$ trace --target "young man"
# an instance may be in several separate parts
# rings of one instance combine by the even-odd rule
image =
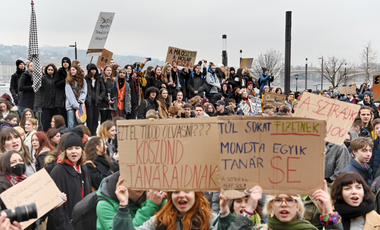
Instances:
[[[197,116],[194,113],[194,112],[191,111],[191,104],[187,103],[183,106],[185,112],[183,113],[181,113],[181,118],[192,118]]]
[[[19,79],[20,79],[22,74],[25,70],[25,63],[21,60],[17,60],[16,63],[16,72],[11,76],[10,89],[9,89],[12,95],[15,105],[18,105],[19,94],[18,85]]]
[[[263,115],[266,116],[274,116],[275,112],[275,108],[274,106],[270,104],[267,104],[263,107],[264,111]]]
[[[344,172],[351,171],[356,172],[362,176],[369,186],[371,186],[373,179],[372,170],[368,163],[370,160],[372,155],[373,143],[371,139],[363,137],[359,137],[351,141],[351,142],[350,146],[353,152],[355,158],[351,158],[350,164],[345,167],[342,171],[342,173]]]
[[[188,79],[187,84],[187,88],[189,92],[189,98],[191,98],[197,95],[204,97],[206,89],[206,85],[205,80],[207,72],[205,67],[203,67],[203,71],[201,74],[201,65],[198,64],[194,66],[194,70],[196,71],[187,70],[191,73],[189,73],[190,77]]]
[[[215,114],[213,115],[216,116],[230,116],[230,115],[229,111],[225,108],[225,102],[222,100],[218,100],[216,104],[216,110],[217,110]]]
[[[236,115],[244,115],[243,111],[239,105],[236,105],[236,103],[235,99],[230,99],[228,100],[229,106],[233,108]]]
[[[208,117],[210,116],[204,112],[204,109],[202,105],[201,104],[197,104],[195,107],[195,114],[197,118]]]

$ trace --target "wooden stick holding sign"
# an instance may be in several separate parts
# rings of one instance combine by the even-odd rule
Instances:
[[[280,193],[291,194],[312,194],[316,189],[323,188],[325,157],[324,152],[325,148],[324,141],[326,130],[326,122],[319,120],[303,118],[263,117],[239,117],[218,117],[218,128],[219,140],[218,144],[219,160],[219,165],[218,169],[221,189],[231,189],[243,191],[251,188],[256,185],[260,185],[266,194],[276,194]]]
[[[191,51],[177,48],[169,46],[166,59],[166,62],[171,63],[169,64],[174,65],[186,67],[190,65],[194,65],[196,59],[197,53],[197,51]]]
[[[380,84],[380,75],[376,75],[374,76],[373,77],[373,101],[375,102],[380,101],[380,88],[379,90]]]

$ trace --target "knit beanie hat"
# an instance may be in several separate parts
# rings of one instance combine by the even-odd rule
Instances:
[[[70,133],[66,138],[65,142],[64,147],[65,150],[70,147],[75,146],[80,146],[83,150],[84,148],[83,144],[82,139],[78,134],[74,133]]]
[[[236,72],[234,67],[230,67],[230,71],[232,71]]]
[[[262,67],[263,73],[265,73],[268,69],[264,67]]]
[[[361,100],[363,100],[364,97],[363,94],[360,94],[356,97],[359,98]]]
[[[16,62],[16,66],[18,69],[18,67],[22,62],[25,66],[25,64],[22,60],[18,59]]]
[[[371,97],[371,92],[370,91],[366,91],[363,93],[363,97],[364,99],[364,95],[369,95],[367,96]]]
[[[80,136],[80,138],[83,138],[84,134],[83,129],[80,127],[76,127],[72,129],[71,132],[76,134]]]
[[[62,58],[62,67],[64,62],[70,63],[69,64],[69,69],[71,66],[71,62],[70,58],[66,57]]]

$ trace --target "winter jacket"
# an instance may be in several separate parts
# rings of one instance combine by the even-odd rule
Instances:
[[[350,162],[351,158],[347,148],[344,144],[340,145],[338,145],[331,143],[327,143],[326,145],[325,162],[325,179],[330,183],[334,181],[338,177],[341,172]]]
[[[134,224],[132,219],[131,212],[130,210],[122,211],[124,210],[118,210],[115,216],[114,215],[113,228],[111,229],[116,230],[122,229],[125,230],[154,230],[158,229],[155,224],[155,221],[157,216],[155,215],[145,222],[142,226],[138,227],[134,227]],[[231,222],[233,222],[236,218],[237,217],[233,214],[231,212],[228,216],[221,218],[220,217],[218,221],[216,215],[211,216],[210,219],[210,230],[222,230],[229,229]],[[182,218],[177,218],[177,220],[176,225],[178,230],[182,230],[183,228]]]
[[[54,87],[56,95],[55,106],[58,108],[65,108],[65,101],[66,97],[65,93],[65,89],[67,73],[65,69],[62,66],[55,74],[53,80],[54,78]]]
[[[103,99],[100,104],[100,109],[103,110],[114,110],[114,104],[109,104],[109,101],[114,99],[113,98],[115,97],[113,93],[114,93],[112,89],[113,85],[113,82],[111,82],[111,78],[107,78],[107,82],[104,81],[106,80],[102,77],[101,79],[103,84],[104,84],[105,91],[105,95],[103,98]]]
[[[134,109],[138,104],[139,100],[138,91],[136,88],[137,88],[140,81],[139,82],[139,78],[134,79],[133,77],[128,77],[127,75],[127,80],[129,84],[130,88],[130,97],[131,105]]]
[[[341,173],[346,172],[357,172],[358,174],[362,176],[363,180],[367,182],[368,186],[372,186],[371,185],[373,181],[372,169],[371,168],[367,163],[365,168],[364,166],[363,166],[353,158],[351,158],[350,163],[350,164],[345,167],[341,172]]]
[[[79,101],[81,104],[85,103],[86,98],[87,94],[87,84],[85,80],[83,86],[83,87],[81,90],[79,98],[76,98],[73,90],[70,84],[68,83],[66,83],[65,88],[66,101],[65,102],[66,110],[73,109],[77,110],[78,109],[79,109]],[[77,81],[75,81],[75,86],[77,86]]]
[[[126,113],[126,114],[131,113],[132,106],[131,101],[131,88],[129,87],[129,83],[126,81],[123,83],[126,84],[125,90],[124,105],[124,109]],[[118,108],[119,89],[119,85],[117,80],[115,80],[113,85],[112,88],[112,94],[116,99],[115,98],[114,108],[115,112]],[[120,81],[124,80],[124,79],[117,77],[119,80]]]
[[[363,230],[365,230],[380,229],[380,215],[374,210],[366,214],[365,218],[365,222]]]
[[[158,111],[159,111],[159,115],[160,119],[165,119],[169,117],[168,110],[168,106],[170,106],[170,103],[167,107],[167,103],[161,103],[161,102],[157,100],[157,102],[159,106]]]
[[[87,76],[86,75],[85,80],[87,84],[87,95],[85,100],[86,106],[91,106],[91,102],[94,101],[95,101],[95,105],[100,106],[101,101],[103,101],[104,96],[105,98],[105,93],[106,93],[104,85],[99,76],[98,79],[95,79],[95,87],[92,86],[92,79],[91,79]]]
[[[98,215],[97,224],[97,230],[109,230],[113,229],[114,221],[114,217],[117,212],[119,208],[119,204],[117,200],[113,199],[109,191],[109,177],[106,177],[101,183],[98,191],[97,192],[97,196],[102,197],[106,199],[111,202],[111,204],[104,200],[99,201],[97,205],[96,210]],[[131,215],[133,220],[133,225],[137,227],[141,225],[157,212],[161,209],[166,202],[166,200],[159,206],[150,200],[146,200],[143,204],[139,204],[131,203],[130,205]]]
[[[216,112],[214,115],[215,116],[231,116],[231,114],[230,114],[228,109],[226,108],[225,107],[224,112],[220,113],[221,112],[217,111]]]
[[[91,183],[92,187],[96,190],[98,189],[102,180],[108,176],[112,175],[112,172],[105,166],[107,165],[102,164],[102,162],[95,160],[93,161],[86,161],[85,164],[86,165],[91,179]]]
[[[12,113],[15,115],[16,115],[18,123],[20,122],[20,116],[19,111],[17,106],[13,106],[9,111],[8,115]],[[0,117],[1,119],[5,119],[6,116],[2,116],[4,115],[1,113],[0,113]]]
[[[210,93],[215,94],[213,93],[218,93],[220,86],[221,86],[218,78],[215,73],[212,72],[211,67],[209,67],[209,68],[206,79],[207,84],[211,86],[211,88],[209,92]]]
[[[139,108],[137,116],[138,119],[146,119],[146,112],[151,109],[155,109],[153,110],[158,111],[159,106],[156,100],[151,100],[153,99],[149,98],[142,102]]]
[[[25,71],[22,75],[19,82],[19,95],[20,93],[19,100],[19,106],[32,109],[33,111],[34,107],[34,100],[35,94],[32,86],[33,84],[32,77],[32,73],[28,71]]]
[[[173,91],[178,91],[176,90],[180,85],[181,89],[180,91],[183,92],[183,98],[187,98],[187,81],[189,78],[189,74],[183,71],[181,71],[177,69],[177,71],[174,71],[172,68],[172,75],[173,81],[176,85],[175,90]]]
[[[270,82],[273,82],[274,81],[274,77],[273,77],[269,75],[270,74],[266,75],[263,73],[261,73],[259,81],[260,81],[260,90],[259,94],[261,95],[262,94],[264,90],[264,86],[268,85],[270,88]]]
[[[91,191],[91,182],[89,174],[86,166],[80,165],[81,171],[80,175],[71,165],[58,163],[51,172],[50,176],[51,176],[60,191],[65,193],[67,196],[67,201],[61,206],[54,210],[54,211],[48,218],[47,229],[52,230],[72,230],[73,228],[71,223],[72,217],[72,212],[75,205],[76,204],[83,199],[82,188],[84,189],[84,196],[88,195]]]
[[[371,158],[368,164],[372,169],[373,170],[372,173],[374,179],[375,177],[375,175],[379,168],[380,162],[380,148],[379,141],[380,143],[380,138],[378,137],[377,139],[373,141],[373,145],[374,145]]]
[[[151,86],[153,86],[160,90],[162,87],[163,89],[162,85],[163,83],[166,87],[167,90],[169,86],[168,85],[164,80],[161,80],[161,75],[157,77],[157,81],[155,78],[155,75],[153,71],[152,72],[152,76],[148,82],[150,81],[151,82],[146,84],[151,84]]]
[[[42,77],[42,84],[40,89],[42,94],[42,108],[55,108],[56,91],[54,87],[54,80],[51,76],[47,75],[46,75]]]
[[[0,173],[0,194],[13,186],[12,184],[4,174]]]
[[[199,92],[207,90],[206,89],[206,85],[205,87],[206,81],[205,82],[206,75],[203,75],[203,73],[197,74],[194,72],[192,72],[187,82],[187,86],[189,94],[189,98],[191,98],[199,94],[195,94],[194,91],[198,91]],[[203,72],[205,72],[205,67]]]
[[[18,87],[19,85],[19,81],[21,77],[24,72],[25,71],[17,68],[17,70],[11,77],[10,87],[9,89],[11,93],[15,104],[18,105],[19,97],[19,91]]]
[[[43,168],[44,168],[45,164],[45,159],[48,154],[51,151],[44,151],[46,152],[42,152],[37,156],[36,160],[36,164],[35,165],[36,171],[38,171]]]

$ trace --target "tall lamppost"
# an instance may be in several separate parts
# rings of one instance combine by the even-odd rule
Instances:
[[[322,70],[321,75],[322,73],[321,78],[321,92],[323,89],[323,67],[324,69],[323,62],[323,56],[320,58],[318,59],[322,59],[322,62],[321,67],[322,65],[321,72]]]
[[[305,90],[307,90],[307,74],[308,62],[307,64],[308,58],[306,58],[305,71]]]
[[[69,45],[69,47],[75,47],[75,60],[77,60],[77,44],[75,41],[75,45]]]
[[[295,76],[296,82],[296,92],[298,92],[298,76],[300,75],[296,74]]]

